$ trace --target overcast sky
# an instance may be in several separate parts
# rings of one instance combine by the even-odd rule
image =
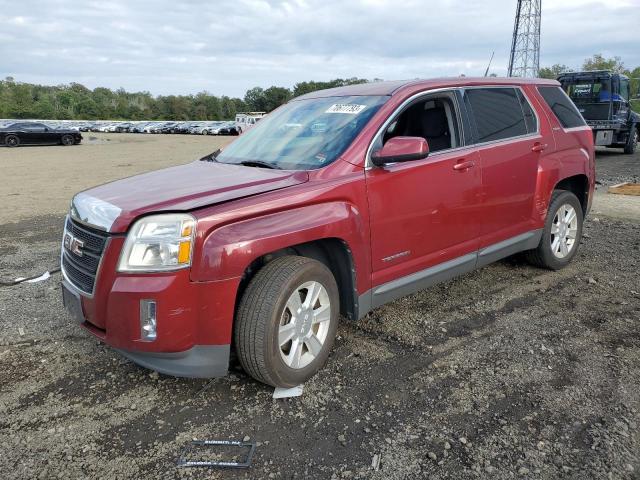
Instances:
[[[302,80],[327,80],[338,77],[382,78],[386,80],[436,76],[483,75],[492,50],[496,52],[491,72],[506,75],[516,0],[356,0],[292,0],[286,1],[244,0],[140,1],[0,0],[0,77],[12,76],[18,81],[52,84],[79,82],[91,88],[102,86],[162,94],[187,94],[205,90],[218,95],[242,96],[251,86],[290,86]],[[621,56],[627,66],[640,66],[640,0],[543,0],[541,66],[563,63],[576,68],[593,53]]]

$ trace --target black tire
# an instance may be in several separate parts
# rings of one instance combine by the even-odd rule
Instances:
[[[578,250],[582,234],[583,224],[583,212],[581,204],[575,194],[569,191],[561,190],[555,190],[552,195],[541,240],[537,248],[529,251],[525,252],[525,257],[529,263],[539,267],[554,270],[558,270],[566,266],[573,258]],[[551,245],[554,238],[555,238],[551,232],[558,211],[563,205],[568,205],[572,206],[576,213],[577,227],[573,246],[564,258],[560,258],[553,253]]]
[[[638,128],[634,126],[634,127],[630,133],[629,138],[627,143],[624,147],[624,154],[633,154],[637,151],[640,134]]]
[[[256,380],[272,386],[289,388],[303,383],[315,374],[326,362],[336,334],[339,312],[339,296],[337,284],[331,271],[323,264],[310,258],[295,256],[286,256],[275,259],[262,268],[249,283],[239,304],[234,327],[234,341],[239,361],[244,370]],[[287,302],[296,290],[306,282],[319,282],[325,289],[329,299],[330,319],[325,339],[319,354],[307,365],[301,368],[290,368],[282,357],[278,333],[287,307]],[[308,347],[304,343],[301,350]]]
[[[69,134],[66,134],[61,137],[61,144],[65,146],[71,146],[75,144],[75,139],[73,135]]]
[[[20,144],[20,140],[18,136],[14,135],[7,135],[5,138],[5,145],[8,147],[18,147]]]
[[[203,129],[201,132],[202,135],[208,135],[209,133],[210,132],[206,129]]]

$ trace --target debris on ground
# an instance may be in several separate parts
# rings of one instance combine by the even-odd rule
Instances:
[[[235,468],[242,469],[250,467],[256,447],[256,442],[247,441],[223,440],[192,440],[184,448],[177,462],[177,466],[182,467],[201,467],[224,468]],[[236,452],[233,456],[235,460],[223,460],[219,459],[222,449],[214,447],[221,447],[228,451],[234,448],[244,450],[244,456],[242,460],[237,460],[239,454]],[[190,457],[203,458],[199,456],[208,454],[216,459],[207,460],[189,459]],[[206,449],[206,453],[200,453]]]
[[[277,387],[274,389],[273,396],[274,399],[280,399],[297,397],[302,395],[303,391],[303,385],[299,385],[294,387],[288,388]]]

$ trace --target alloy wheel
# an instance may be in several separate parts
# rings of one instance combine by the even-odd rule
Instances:
[[[327,290],[321,283],[314,281],[308,281],[296,288],[288,299],[281,317],[278,332],[278,343],[282,359],[287,366],[293,369],[302,369],[311,363],[321,352],[328,335],[331,316],[331,303]]]
[[[554,256],[561,259],[567,257],[575,247],[578,229],[578,223],[577,214],[573,206],[569,204],[563,204],[557,211],[554,217],[550,233],[551,250]]]

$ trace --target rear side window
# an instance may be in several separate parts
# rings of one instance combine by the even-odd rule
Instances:
[[[520,89],[516,89],[517,96],[521,104],[527,130],[528,133],[533,133],[537,132],[538,128],[537,122],[537,118],[530,104]]]
[[[585,126],[586,123],[579,111],[571,100],[560,87],[548,86],[550,87],[538,87],[539,92],[558,119],[561,124],[564,128],[571,128]]]
[[[522,106],[514,88],[480,88],[468,89],[465,93],[467,102],[471,109],[476,125],[478,137],[476,141],[480,143],[516,137],[527,134],[528,130]]]

